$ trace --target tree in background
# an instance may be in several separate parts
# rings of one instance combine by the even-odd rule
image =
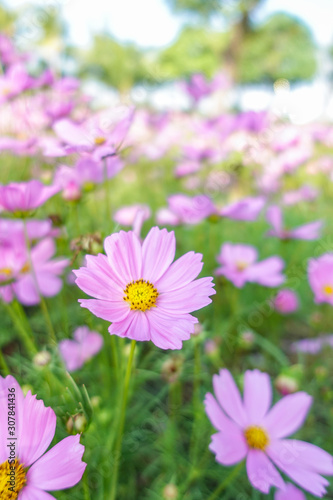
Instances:
[[[316,48],[310,30],[298,19],[289,15],[281,13],[272,16],[260,26],[250,32],[240,53],[238,75],[241,83],[273,82],[279,78],[285,78],[291,82],[311,80],[316,72]]]
[[[286,78],[292,81],[312,79],[316,71],[315,45],[310,30],[298,19],[287,14],[277,14],[272,16],[260,26],[256,26],[252,19],[254,11],[260,7],[265,0],[210,0],[203,2],[199,0],[167,0],[168,4],[177,12],[187,13],[193,19],[200,22],[205,27],[201,30],[202,36],[196,42],[197,50],[200,54],[200,41],[202,44],[201,53],[205,52],[209,36],[210,22],[213,18],[223,17],[229,27],[226,33],[220,33],[220,45],[218,41],[218,34],[214,32],[214,57],[219,56],[215,63],[219,69],[223,68],[232,80],[239,83],[247,83],[270,82],[280,78]],[[171,47],[161,56],[162,62],[167,55],[171,66],[170,55],[174,53]],[[174,44],[173,48],[188,46],[181,38]],[[187,60],[186,69],[181,76],[186,77],[191,62]],[[198,62],[192,61],[193,72],[197,71]],[[201,65],[205,74],[210,77],[211,71],[207,71],[205,65]],[[179,68],[179,55],[173,59]],[[182,59],[191,55],[189,49]],[[212,60],[209,64],[209,70],[213,65]],[[184,35],[188,37],[188,28]]]
[[[149,82],[153,79],[145,61],[144,53],[132,43],[125,43],[121,44],[108,34],[100,34],[94,36],[93,44],[89,50],[80,54],[81,63],[80,66],[80,75],[84,77],[93,76],[105,83],[117,89],[121,92],[127,92],[137,83]]]

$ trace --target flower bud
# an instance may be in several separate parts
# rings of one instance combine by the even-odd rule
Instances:
[[[51,354],[47,351],[44,350],[39,352],[34,356],[33,361],[34,365],[37,367],[43,367],[49,364],[51,360]]]
[[[165,361],[162,365],[161,375],[163,379],[169,383],[173,383],[177,381],[182,371],[184,359],[182,355],[173,355]]]
[[[280,374],[275,380],[275,385],[277,389],[283,396],[291,394],[297,392],[299,389],[299,385],[297,381],[294,377],[288,375]]]
[[[174,484],[170,483],[166,485],[163,490],[163,499],[166,500],[176,500],[178,497],[178,490],[176,486]]]

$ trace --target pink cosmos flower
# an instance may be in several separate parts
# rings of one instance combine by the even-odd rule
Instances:
[[[257,251],[253,246],[238,244],[226,243],[222,245],[220,253],[216,259],[222,266],[216,270],[216,275],[223,275],[237,287],[242,288],[246,282],[258,283],[258,284],[269,287],[275,287],[281,285],[285,279],[281,272],[284,266],[284,262],[280,257],[276,256],[271,257],[260,262],[256,262],[258,257]]]
[[[216,400],[210,392],[206,394],[205,402],[207,415],[218,432],[212,436],[212,441],[209,448],[216,456],[216,461],[224,465],[232,465],[246,458],[247,475],[253,487],[266,494],[269,493],[271,485],[284,490],[285,484],[275,465],[293,480],[297,484],[314,495],[322,497],[329,483],[321,474],[333,475],[333,457],[318,447],[309,443],[293,439],[288,440],[284,439],[297,431],[302,426],[313,399],[303,391],[284,397],[270,409],[272,398],[272,391],[269,376],[257,370],[245,371],[243,400],[228,369],[222,369],[219,374],[213,377],[213,383]]]
[[[277,490],[274,497],[274,500],[306,500],[306,497],[302,491],[297,488],[297,487],[290,483],[287,483],[286,486],[285,490]]]
[[[328,253],[321,256],[317,259],[310,259],[308,265],[308,277],[311,288],[315,295],[315,303],[321,303],[326,302],[333,305],[333,253]]]
[[[7,242],[3,243],[1,247],[0,258],[0,294],[5,302],[10,302],[15,295],[22,304],[30,306],[40,303],[40,295],[47,297],[52,297],[59,293],[62,287],[62,281],[60,277],[64,269],[69,264],[69,259],[60,258],[51,260],[55,252],[55,244],[53,238],[45,238],[34,246],[31,251],[31,262],[33,267],[32,271],[25,243],[23,237],[17,236],[11,243]]]
[[[140,204],[137,204],[129,206],[125,206],[119,209],[114,215],[114,220],[119,224],[125,226],[131,226],[135,234],[140,237],[142,226],[144,222],[151,217],[151,211],[148,205]]]
[[[99,333],[92,331],[91,332],[87,326],[77,327],[73,334],[74,340],[66,339],[59,342],[59,351],[68,371],[74,371],[80,369],[84,364],[87,361],[97,354],[101,349],[103,345],[103,337]]]
[[[308,339],[303,339],[292,343],[291,348],[292,352],[300,352],[308,354],[313,354],[313,355],[317,354],[321,351],[328,346],[333,348],[333,335],[331,334],[329,335],[322,335],[316,338]]]
[[[203,278],[195,280],[202,268],[202,255],[190,251],[173,263],[176,243],[174,233],[154,226],[150,231],[142,244],[134,233],[121,231],[106,238],[104,244],[106,255],[86,256],[87,266],[74,271],[77,277],[76,284],[85,292],[96,299],[80,299],[81,306],[88,309],[97,316],[113,323],[109,328],[109,333],[141,341],[151,341],[157,346],[163,349],[181,349],[183,340],[189,339],[194,332],[194,324],[199,321],[189,313],[208,305],[211,301],[209,296],[215,294],[211,278]]]
[[[56,415],[52,409],[44,406],[43,401],[39,400],[30,392],[25,396],[16,380],[10,375],[5,378],[0,377],[0,488],[1,498],[24,500],[50,500],[55,497],[45,492],[70,488],[80,481],[84,472],[86,465],[82,460],[84,446],[80,444],[80,435],[70,436],[62,440],[46,452],[54,437],[56,426]],[[15,407],[15,418],[14,435],[8,435],[8,413],[9,403]],[[13,487],[14,493],[9,490],[8,479],[10,472],[14,473]]]
[[[224,207],[220,212],[221,216],[236,220],[255,221],[259,215],[265,204],[265,197],[248,197],[233,203]]]
[[[298,309],[299,305],[298,298],[297,294],[293,291],[288,289],[284,289],[279,291],[273,301],[274,306],[276,310],[282,314],[289,314],[294,312]]]
[[[83,123],[79,124],[73,122],[66,118],[57,121],[54,125],[55,134],[66,144],[71,146],[74,151],[82,152],[87,151],[92,153],[94,160],[100,160],[114,154],[117,148],[123,141],[131,125],[134,115],[134,109],[125,107],[122,109],[118,108],[118,117],[117,113],[105,115],[101,115],[95,116]]]
[[[320,236],[323,223],[322,221],[316,221],[308,224],[302,225],[292,230],[287,230],[283,228],[283,224],[282,215],[281,209],[275,205],[271,205],[267,210],[267,214],[266,214],[268,222],[271,224],[272,228],[267,234],[271,236],[275,236],[281,239],[293,239],[312,240],[317,240]]]
[[[168,198],[169,209],[174,215],[178,217],[179,223],[190,224],[196,224],[202,221],[206,218],[217,213],[217,211],[211,199],[205,195],[199,195],[192,197],[181,194],[175,194]]]
[[[293,205],[303,201],[312,201],[318,197],[319,191],[313,187],[308,185],[303,185],[299,190],[288,191],[283,194],[283,205]]]
[[[43,204],[48,199],[57,193],[61,189],[57,186],[46,186],[37,180],[32,180],[28,182],[14,183],[0,186],[0,211],[3,210],[10,212],[26,212],[37,208]]]
[[[212,91],[211,84],[208,83],[203,75],[199,73],[195,73],[197,74],[193,74],[188,82],[184,82],[183,85],[184,90],[192,97],[195,102],[197,102],[203,97],[209,95]]]

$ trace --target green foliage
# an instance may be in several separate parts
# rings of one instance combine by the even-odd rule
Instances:
[[[271,16],[265,23],[248,34],[242,51],[240,57],[238,73],[238,80],[243,83],[272,82],[279,78],[285,78],[291,81],[308,80],[312,79],[316,70],[315,45],[309,29],[298,19],[289,15],[281,13]]]
[[[11,12],[0,5],[0,31],[8,35],[12,33],[13,26],[15,19],[15,15]]]
[[[165,50],[159,55],[158,62],[159,67],[162,73],[176,79],[187,77],[194,73],[199,72],[204,74],[208,77],[212,77],[217,72],[221,65],[221,54],[228,44],[229,35],[224,33],[209,32],[203,28],[186,27],[181,33],[177,41],[170,47]]]
[[[243,15],[253,10],[257,5],[264,0],[204,0],[206,1],[198,0],[167,0],[168,3],[175,12],[181,12],[193,14],[202,18],[208,18],[216,14],[231,15],[231,16],[238,15]]]
[[[152,79],[141,51],[132,43],[120,44],[108,34],[95,35],[91,49],[86,53],[82,55],[83,59],[80,70],[80,75],[84,77],[93,75],[102,81],[112,86],[121,91],[127,91],[136,83],[149,81]]]

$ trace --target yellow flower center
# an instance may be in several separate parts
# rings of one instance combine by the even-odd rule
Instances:
[[[244,433],[247,443],[251,449],[252,448],[261,450],[265,450],[267,446],[269,443],[269,439],[267,434],[265,430],[260,427],[256,426],[251,426],[246,429]]]
[[[20,272],[23,273],[28,273],[30,270],[30,266],[28,262],[26,262],[22,268]]]
[[[238,271],[242,271],[246,269],[248,267],[248,263],[243,261],[239,261],[236,263],[236,267]]]
[[[100,146],[98,145],[103,145],[106,141],[106,139],[104,137],[100,136],[99,136],[94,139],[95,145]]]
[[[5,276],[10,276],[12,274],[12,270],[9,268],[1,268],[0,270],[0,274],[7,275]]]
[[[130,304],[131,310],[138,310],[145,311],[153,307],[156,307],[156,301],[159,294],[153,284],[148,281],[141,279],[132,282],[127,285],[124,291],[125,295],[122,299]]]
[[[332,295],[333,293],[333,286],[331,285],[325,285],[323,288],[323,292],[327,295]]]
[[[10,464],[8,460],[0,465],[0,496],[1,500],[16,500],[19,493],[26,484],[26,476],[25,471],[23,465],[19,463],[17,459],[13,460],[10,460]]]

